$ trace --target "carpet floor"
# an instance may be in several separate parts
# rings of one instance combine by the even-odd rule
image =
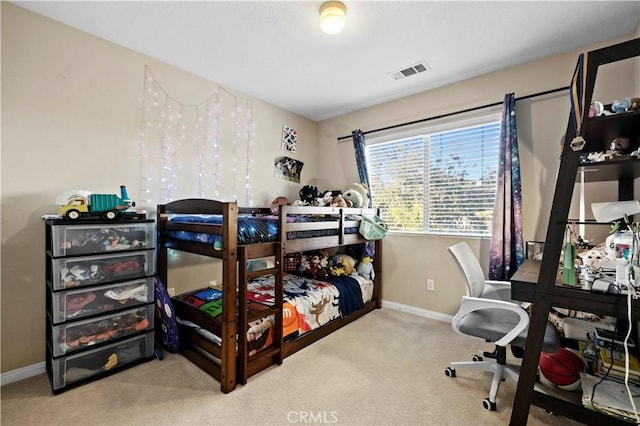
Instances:
[[[221,393],[219,383],[179,354],[165,353],[163,360],[153,360],[53,396],[47,375],[43,374],[1,387],[1,425],[281,425],[304,424],[371,425],[508,425],[517,384],[509,380],[502,382],[498,395],[496,412],[488,412],[482,406],[482,400],[487,396],[491,381],[489,373],[459,369],[456,378],[445,377],[444,370],[450,361],[470,360],[473,354],[494,348],[481,340],[456,334],[450,324],[383,307],[365,316],[284,360],[281,366],[273,366],[249,379],[248,383],[227,394]],[[528,421],[528,425],[578,425],[571,420],[532,406]],[[576,392],[567,392],[568,396],[575,398]]]

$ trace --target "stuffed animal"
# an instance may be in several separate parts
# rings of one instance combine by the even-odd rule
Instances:
[[[300,200],[302,203],[302,205],[316,205],[318,198],[322,195],[320,195],[317,187],[309,185],[304,185],[299,192]]]
[[[356,268],[358,275],[362,276],[369,279],[374,280],[375,278],[375,274],[371,258],[368,255],[359,262]]]
[[[317,205],[320,206],[331,206],[333,200],[333,196],[331,191],[325,191],[324,195],[320,198],[317,199]]]
[[[342,193],[345,194],[351,191],[355,191],[359,193],[362,200],[360,206],[358,206],[354,203],[353,207],[358,207],[356,208],[365,207],[369,207],[369,202],[368,189],[366,185],[362,183],[352,183],[343,188]]]
[[[344,270],[345,275],[351,275],[356,272],[355,265],[356,267],[356,262],[354,258],[348,255],[344,254],[337,254],[332,257],[333,265],[340,267]]]
[[[340,276],[345,275],[345,273],[344,268],[340,265],[330,266],[330,274],[333,276]]]
[[[348,204],[355,208],[359,208],[364,207],[363,205],[363,201],[362,196],[358,191],[354,190],[350,190],[343,193],[342,196],[347,203]]]
[[[341,193],[333,198],[331,205],[333,207],[352,207],[343,197]]]
[[[301,255],[300,259],[300,263],[297,270],[300,273],[305,273],[310,267],[310,262],[307,256],[305,255]]]
[[[305,272],[305,275],[315,278],[320,270],[320,257],[318,254],[314,254],[310,259],[310,264],[308,268]]]

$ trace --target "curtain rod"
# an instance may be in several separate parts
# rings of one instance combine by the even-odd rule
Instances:
[[[397,128],[429,121],[478,110],[500,105],[504,102],[497,102],[493,103],[457,111],[440,115],[403,123],[385,127],[363,132],[364,136],[368,134]],[[528,95],[514,99],[517,101],[546,95],[570,89],[570,86],[553,89]],[[352,138],[352,135],[338,137],[338,141]]]

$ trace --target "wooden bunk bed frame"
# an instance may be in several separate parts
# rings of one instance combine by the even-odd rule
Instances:
[[[281,364],[283,359],[375,309],[381,308],[381,263],[382,247],[381,240],[375,241],[375,253],[373,264],[376,273],[372,300],[365,304],[364,308],[349,315],[332,321],[317,329],[305,333],[291,341],[284,343],[282,333],[282,322],[284,258],[286,254],[337,247],[367,242],[359,233],[346,234],[345,229],[359,226],[358,216],[379,214],[377,209],[299,206],[280,206],[277,241],[251,244],[238,244],[237,220],[239,214],[270,215],[270,208],[241,208],[234,202],[224,202],[202,199],[184,199],[157,206],[157,273],[168,288],[168,265],[167,250],[172,249],[220,259],[222,263],[222,321],[217,321],[207,315],[194,310],[188,314],[194,317],[181,318],[198,324],[222,337],[222,344],[218,346],[189,328],[180,326],[180,353],[220,382],[222,392],[227,393],[235,389],[237,383],[245,384],[248,378],[274,364]],[[249,357],[245,335],[249,322],[269,315],[275,315],[273,345]],[[247,299],[247,283],[252,278],[267,274],[275,274],[275,304],[256,311]],[[217,250],[210,244],[176,239],[166,234],[170,231],[181,231],[222,235],[222,250]],[[198,215],[222,215],[222,224],[174,222],[169,220],[169,215]],[[248,272],[248,260],[275,256],[275,266],[269,269]],[[318,222],[290,223],[287,218],[296,215],[330,215],[339,219]],[[317,237],[291,239],[287,237],[289,232],[323,230],[334,230],[334,235]]]

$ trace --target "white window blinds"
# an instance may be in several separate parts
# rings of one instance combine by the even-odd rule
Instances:
[[[367,145],[366,152],[373,204],[382,208],[382,216],[391,231],[424,233],[486,236],[490,234],[495,197],[500,128],[500,123],[493,121],[488,123]]]

